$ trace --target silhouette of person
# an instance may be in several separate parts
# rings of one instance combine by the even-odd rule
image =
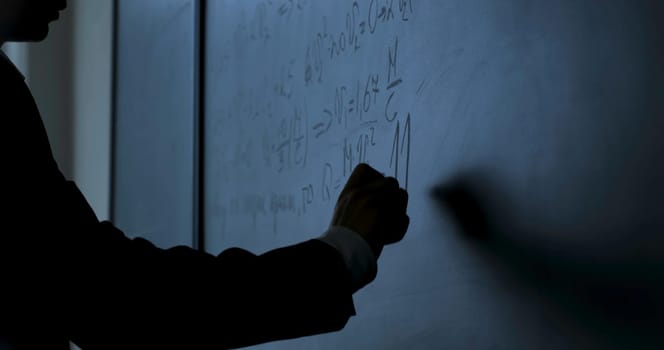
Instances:
[[[352,294],[376,277],[376,263],[384,245],[401,241],[408,227],[407,195],[394,178],[387,178],[364,163],[355,168],[338,199],[329,229],[319,237],[257,255],[238,248],[230,248],[216,256],[182,246],[162,250],[142,238],[130,239],[108,222],[99,221],[74,183],[64,178],[53,158],[39,112],[22,76],[4,54],[0,59],[0,98],[2,131],[2,230],[0,237],[0,347],[12,349],[66,349],[70,340],[84,349],[231,348],[340,330],[355,313]],[[0,6],[0,45],[8,41],[41,41],[47,36],[49,23],[67,6],[65,0],[3,0]]]

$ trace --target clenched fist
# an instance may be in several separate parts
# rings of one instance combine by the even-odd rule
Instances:
[[[356,232],[366,240],[372,249],[377,259],[381,253],[384,245],[390,244],[400,241],[406,233],[410,220],[406,212],[408,200],[408,193],[400,187],[398,181],[394,178],[385,176],[366,164],[360,164],[355,168],[340,195],[333,214],[332,225],[345,227]]]

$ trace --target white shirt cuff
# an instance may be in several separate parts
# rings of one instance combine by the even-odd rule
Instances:
[[[318,239],[333,247],[340,253],[351,276],[353,285],[353,293],[373,281],[377,273],[377,267],[376,258],[368,243],[357,233],[347,228],[339,226],[332,226]]]

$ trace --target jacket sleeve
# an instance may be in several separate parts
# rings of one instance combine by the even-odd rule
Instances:
[[[230,249],[216,256],[184,247],[161,250],[144,239],[130,239],[108,222],[100,223],[74,184],[65,180],[53,159],[47,137],[36,105],[22,78],[8,61],[0,59],[0,105],[2,109],[2,157],[7,166],[2,175],[2,199],[4,208],[0,217],[3,225],[0,239],[0,336],[46,343],[51,339],[63,345],[65,335],[84,349],[155,349],[159,348],[222,349],[339,330],[354,313],[349,274],[337,250],[316,239],[257,256],[241,249]]]
[[[315,240],[273,250],[259,256],[238,248],[231,248],[216,256],[182,246],[162,250],[142,238],[130,239],[108,222],[88,225],[87,232],[81,232],[75,259],[70,261],[70,287],[67,331],[73,341],[84,349],[111,348],[140,348],[179,347],[191,349],[219,349],[240,347],[277,340],[287,339],[340,330],[354,313],[350,275],[339,253],[328,244]]]

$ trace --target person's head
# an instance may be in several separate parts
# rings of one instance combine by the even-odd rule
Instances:
[[[0,0],[0,44],[7,41],[40,41],[46,38],[49,29],[48,26],[50,22],[58,19],[60,11],[66,8],[66,0]]]

